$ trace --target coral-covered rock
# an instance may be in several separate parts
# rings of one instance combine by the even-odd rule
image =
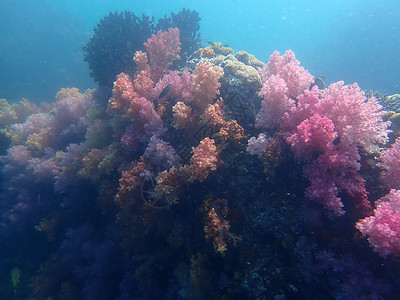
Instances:
[[[262,61],[258,60],[254,55],[250,54],[243,50],[236,53],[235,58],[241,62],[256,69],[264,67],[265,65]]]
[[[224,73],[223,79],[227,82],[232,86],[236,86],[240,87],[246,86],[247,88],[256,90],[260,88],[262,83],[261,78],[256,68],[251,65],[248,65],[238,60],[232,55],[228,55],[221,63],[220,66],[223,67]]]

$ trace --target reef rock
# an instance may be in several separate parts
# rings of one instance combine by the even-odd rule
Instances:
[[[249,66],[251,66],[257,69],[263,67],[264,67],[265,64],[261,61],[257,59],[254,55],[250,54],[245,51],[238,51],[235,56],[237,60]]]
[[[230,54],[231,55],[226,56],[224,60],[219,64],[224,70],[224,77],[223,75],[224,80],[228,82],[231,86],[245,86],[251,89],[256,89],[260,88],[262,83],[261,78],[257,70],[252,66],[244,63],[240,61]]]

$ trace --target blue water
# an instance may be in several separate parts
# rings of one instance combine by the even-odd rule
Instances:
[[[132,1],[47,1],[3,0],[0,14],[0,96],[14,102],[24,97],[36,101],[52,101],[57,91],[62,87],[73,86],[83,89],[95,87],[95,83],[90,78],[86,63],[82,59],[81,47],[88,41],[97,22],[111,11],[131,10],[137,15],[145,14],[159,18],[184,8],[197,9],[201,18],[201,35],[204,40],[217,41],[230,45],[235,51],[245,50],[265,62],[274,50],[284,51],[291,48],[304,67],[315,75],[323,75],[330,83],[341,79],[348,83],[356,82],[364,89],[370,89],[390,94],[397,93],[400,88],[400,58],[399,54],[400,42],[399,32],[400,4],[397,0],[383,1],[356,0],[350,1],[264,1],[260,0],[252,1]]]

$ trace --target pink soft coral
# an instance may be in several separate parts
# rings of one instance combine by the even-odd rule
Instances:
[[[392,189],[389,194],[379,199],[373,216],[368,217],[361,219],[356,223],[356,227],[364,236],[368,236],[368,240],[370,244],[374,249],[374,251],[378,252],[381,256],[385,257],[389,255],[400,255],[400,190],[396,190]]]
[[[276,50],[270,57],[269,61],[265,67],[259,69],[263,84],[262,88],[259,95],[263,99],[262,103],[262,107],[257,117],[256,126],[262,128],[272,128],[277,126],[281,123],[281,119],[286,111],[295,105],[294,99],[310,86],[313,81],[313,76],[306,71],[303,67],[300,67],[300,62],[296,60],[293,52],[289,49],[284,55],[280,56]]]
[[[332,120],[341,142],[349,146],[360,146],[369,152],[376,151],[378,143],[385,144],[388,140],[388,127],[391,122],[385,122],[381,119],[384,113],[381,106],[374,97],[367,99],[365,93],[359,88],[357,84],[347,85],[340,81],[330,85],[327,89],[320,91],[316,85],[311,91],[305,91],[302,95],[297,98],[298,103],[290,109],[290,112],[286,113],[284,119],[286,128],[289,130],[295,129],[299,123],[317,113],[322,116],[326,116]]]
[[[345,147],[341,145],[320,155],[317,158],[305,166],[304,175],[311,182],[305,193],[308,198],[319,203],[334,214],[339,216],[344,214],[343,205],[339,196],[339,192],[344,191],[355,201],[354,205],[360,213],[364,215],[369,213],[371,208],[368,199],[364,179],[357,172],[360,168],[358,161],[360,158],[356,147]]]
[[[118,111],[124,111],[130,106],[130,102],[136,97],[140,96],[135,92],[133,84],[132,79],[129,75],[124,73],[120,73],[117,77],[117,79],[114,83],[113,94],[109,101],[108,106],[109,110]]]
[[[284,55],[280,56],[280,52],[276,51],[271,55],[269,61],[265,67],[260,70],[263,81],[266,81],[268,77],[272,75],[276,75],[283,79],[286,83],[288,88],[288,92],[291,97],[296,97],[301,94],[304,90],[308,88],[313,81],[313,76],[306,70],[302,67],[300,67],[300,62],[295,58],[295,54],[291,50],[287,50]]]
[[[117,80],[114,84],[113,94],[109,102],[108,110],[111,112],[116,112],[121,113],[124,118],[130,121],[134,121],[139,131],[144,132],[148,135],[159,134],[163,128],[163,124],[160,115],[155,111],[154,104],[147,98],[141,95],[145,89],[136,90],[136,82],[132,83],[131,77],[126,74],[122,73],[117,76]],[[146,92],[147,95],[150,94]]]
[[[211,103],[219,93],[219,89],[220,85],[219,80],[223,74],[223,70],[221,67],[212,65],[208,62],[199,62],[196,66],[193,76],[193,81],[192,86],[190,91],[186,97],[186,101],[191,104],[201,112],[203,112],[207,105]]]
[[[190,161],[190,165],[185,167],[188,172],[190,177],[189,181],[204,181],[208,177],[211,172],[215,171],[220,163],[219,157],[219,153],[215,145],[215,141],[207,137],[202,140],[199,145],[192,150],[193,154]]]
[[[377,149],[379,143],[385,143],[388,139],[388,127],[389,123],[382,120],[383,109],[374,98],[366,99],[364,92],[360,90],[357,84],[345,85],[340,81],[329,86],[326,90],[320,91],[316,86],[297,97],[297,105],[292,107],[284,116],[284,126],[287,132],[286,140],[298,159],[306,163],[304,174],[310,181],[310,185],[307,190],[308,197],[320,203],[335,214],[340,216],[344,213],[341,198],[337,195],[344,190],[348,196],[355,201],[355,207],[361,214],[367,214],[370,209],[364,180],[358,172],[360,168],[358,147],[370,153]]]
[[[300,123],[297,127],[297,131],[286,139],[288,143],[293,149],[296,156],[304,160],[311,159],[314,153],[323,153],[334,148],[334,142],[338,135],[336,131],[333,122],[326,116],[322,117],[318,114],[314,114],[314,115]]]
[[[384,113],[383,108],[374,97],[367,99],[364,92],[360,89],[356,83],[349,85],[345,85],[341,80],[339,82],[332,84],[325,90],[321,91],[321,97],[325,101],[321,101],[319,109],[322,115],[326,115],[330,117],[334,123],[336,130],[339,134],[341,141],[348,145],[354,145],[363,147],[367,151],[371,152],[377,149],[376,144],[385,144],[388,140],[388,127],[391,123],[382,121],[382,117]]]
[[[286,83],[283,79],[278,76],[272,75],[263,86],[259,94],[259,96],[263,98],[261,109],[257,116],[256,125],[257,127],[266,128],[271,128],[281,123],[281,119],[285,112],[289,110],[294,105],[294,101],[288,96],[288,88]]]
[[[155,35],[153,34],[151,38],[147,40],[147,42],[143,44],[146,48],[146,51],[149,57],[151,69],[151,78],[155,83],[166,73],[173,62],[173,60],[180,59],[179,53],[180,51],[179,28],[169,28],[167,32],[162,32],[161,30]]]
[[[152,95],[153,99],[158,99],[158,103],[163,104],[168,97],[175,98],[175,101],[179,101],[187,98],[190,91],[192,87],[192,74],[187,70],[185,70],[180,73],[176,71],[171,71],[166,74],[158,81],[153,90]],[[159,100],[159,96],[162,92],[170,83],[171,87],[168,93],[163,97]]]
[[[382,151],[380,158],[380,162],[378,165],[382,170],[381,177],[383,184],[388,188],[400,189],[400,138],[397,138],[395,142],[391,146],[389,149]]]

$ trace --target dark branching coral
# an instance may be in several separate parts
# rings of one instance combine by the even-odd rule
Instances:
[[[135,65],[133,61],[134,52],[140,50],[144,49],[143,43],[149,38],[154,31],[154,19],[143,15],[141,19],[132,12],[126,11],[122,13],[111,13],[107,16],[101,19],[94,29],[94,34],[86,46],[83,47],[84,53],[84,60],[88,62],[91,76],[98,82],[100,86],[112,86],[117,74],[124,72],[130,74],[134,74]]]
[[[177,14],[171,13],[170,17],[165,17],[159,20],[157,25],[156,30],[162,30],[164,31],[171,27],[175,27],[179,28],[180,32],[181,50],[180,54],[183,62],[193,53],[200,47],[200,32],[199,34],[200,27],[199,23],[201,19],[197,11],[191,11],[188,9],[183,9]]]
[[[199,24],[200,18],[197,11],[192,11],[184,9],[177,14],[171,13],[171,16],[160,19],[156,26],[153,17],[149,17],[144,15],[140,18],[136,16],[133,12],[126,11],[122,13],[111,13],[107,16],[101,19],[94,29],[94,34],[86,46],[83,47],[84,53],[84,60],[88,62],[90,71],[90,76],[102,86],[110,88],[115,80],[117,75],[122,72],[133,75],[135,68],[135,64],[133,60],[134,53],[139,50],[144,50],[143,43],[155,33],[161,30],[165,31],[169,28],[176,27],[180,29],[181,53],[181,59],[180,63],[184,64],[187,58],[200,47],[200,42]]]

